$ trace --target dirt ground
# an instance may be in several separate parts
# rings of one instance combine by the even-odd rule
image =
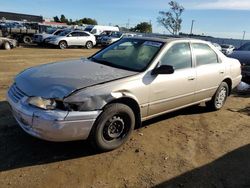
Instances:
[[[5,98],[6,92],[16,74],[26,68],[36,65],[51,62],[88,56],[97,50],[73,49],[62,50],[56,49],[22,48],[18,48],[10,51],[0,50],[0,187],[36,188],[51,187],[72,187],[76,188],[81,187],[170,187],[180,187],[231,188],[250,187],[250,94],[239,95],[235,94],[230,97],[222,111],[210,112],[203,106],[195,106],[162,116],[144,123],[142,128],[135,130],[130,140],[122,147],[111,152],[103,153],[98,153],[90,147],[88,142],[84,141],[61,143],[46,142],[29,136],[20,129],[12,116]]]

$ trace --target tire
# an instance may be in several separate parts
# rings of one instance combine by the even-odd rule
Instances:
[[[32,38],[29,36],[24,36],[23,38],[23,42],[26,44],[31,44],[32,42]]]
[[[87,41],[85,47],[88,49],[92,49],[93,47],[93,42],[89,41]]]
[[[66,49],[68,46],[66,41],[60,41],[59,44],[59,48],[62,49]]]
[[[4,49],[6,50],[10,50],[11,48],[11,46],[9,42],[5,42],[4,45]]]
[[[229,93],[229,88],[227,83],[226,82],[222,82],[218,88],[216,92],[212,98],[211,101],[206,102],[206,106],[211,110],[213,111],[220,110],[223,106],[224,105]]]
[[[92,142],[94,145],[94,147],[101,151],[109,151],[115,149],[119,147],[127,141],[133,130],[135,126],[135,117],[134,113],[132,109],[126,105],[119,103],[113,103],[115,104],[110,104],[105,107],[103,112],[102,113],[97,119],[94,126],[91,134],[91,138]]]

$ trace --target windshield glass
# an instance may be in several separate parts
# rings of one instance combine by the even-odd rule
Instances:
[[[247,43],[243,45],[237,50],[244,51],[250,51],[250,43]]]
[[[231,46],[227,45],[221,45],[222,48],[229,48]]]
[[[49,34],[53,34],[57,29],[48,29],[47,32]]]
[[[123,34],[119,32],[115,32],[111,34],[111,37],[116,38],[120,38],[122,35]]]
[[[65,30],[59,34],[57,35],[60,36],[65,36],[71,32],[71,30]]]
[[[128,70],[140,72],[145,70],[159,51],[163,45],[165,43],[141,39],[124,38],[118,42],[117,42],[101,51],[92,57],[90,59],[95,62],[104,64],[106,65],[115,67]]]
[[[92,28],[93,27],[88,27],[84,29],[84,31],[91,32]]]

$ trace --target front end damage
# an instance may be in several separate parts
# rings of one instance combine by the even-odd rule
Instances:
[[[35,107],[28,104],[28,96],[22,95],[20,90],[14,94],[13,89],[14,86],[16,91],[18,89],[14,84],[9,91],[7,95],[7,99],[10,105],[13,115],[20,126],[24,131],[33,136],[42,139],[50,141],[63,141],[82,140],[87,139],[94,123],[96,119],[101,112],[101,110],[85,111],[71,111],[59,109],[50,110],[46,110]]]

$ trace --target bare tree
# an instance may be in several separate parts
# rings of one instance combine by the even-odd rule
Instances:
[[[158,23],[159,23],[165,27],[171,34],[175,35],[179,34],[179,32],[181,29],[181,25],[182,21],[181,16],[185,8],[178,3],[174,1],[171,1],[169,2],[170,10],[166,12],[165,11],[161,11],[159,12],[160,16],[157,19]]]

